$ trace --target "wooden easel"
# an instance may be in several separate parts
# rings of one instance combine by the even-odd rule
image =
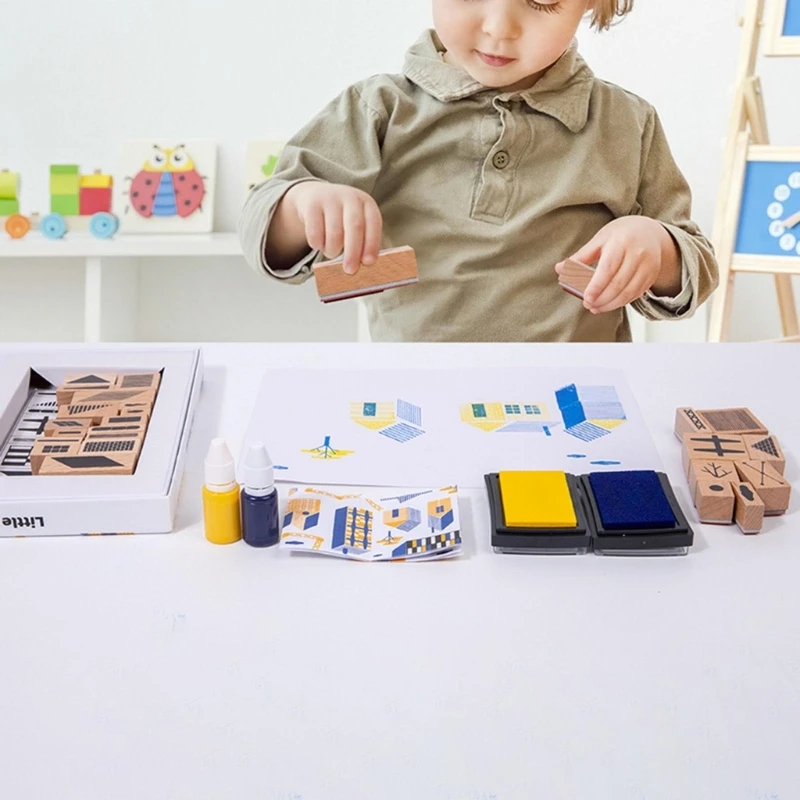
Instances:
[[[726,140],[722,177],[716,210],[712,237],[720,270],[720,284],[713,300],[707,340],[714,342],[725,341],[728,336],[732,306],[735,274],[739,271],[774,275],[780,313],[783,336],[787,338],[800,336],[800,329],[792,285],[792,274],[800,275],[800,257],[795,272],[778,274],[770,266],[750,264],[745,268],[734,266],[733,261],[738,221],[732,211],[735,205],[731,201],[733,179],[742,151],[741,143],[744,133],[752,144],[766,145],[770,142],[760,80],[754,73],[764,21],[765,0],[748,0],[742,25],[743,34],[736,76],[733,107]]]

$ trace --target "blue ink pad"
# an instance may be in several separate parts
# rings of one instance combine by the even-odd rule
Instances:
[[[600,554],[633,555],[667,555],[686,554],[693,543],[693,532],[677,500],[668,478],[664,473],[651,471],[596,472],[581,476],[582,489],[587,502],[593,530],[593,550]]]
[[[589,479],[603,526],[606,530],[659,529],[675,527],[675,517],[656,472],[652,471],[622,471],[605,473],[590,473]]]

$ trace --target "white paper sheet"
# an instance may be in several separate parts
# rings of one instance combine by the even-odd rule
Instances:
[[[561,470],[575,474],[604,470],[662,469],[661,461],[622,371],[597,368],[509,368],[460,370],[444,369],[390,370],[283,369],[266,372],[245,441],[264,441],[276,467],[276,480],[302,483],[395,486],[439,486],[482,487],[484,474],[504,470]]]

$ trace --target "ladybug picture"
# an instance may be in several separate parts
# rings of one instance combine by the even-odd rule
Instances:
[[[173,140],[156,138],[124,141],[118,172],[118,206],[120,210],[120,232],[125,233],[204,233],[213,231],[217,156],[216,141],[201,139]]]
[[[193,160],[183,144],[173,149],[163,149],[155,144],[152,152],[140,171],[132,180],[129,192],[130,207],[142,217],[188,217],[198,210],[202,210],[202,203],[206,192],[204,178],[197,171]]]

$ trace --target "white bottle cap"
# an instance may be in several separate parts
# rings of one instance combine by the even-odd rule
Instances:
[[[235,465],[231,453],[224,439],[215,437],[211,442],[204,464],[205,470],[205,485],[210,491],[224,493],[236,488]]]
[[[273,466],[264,444],[259,441],[251,444],[247,451],[244,463],[244,490],[248,495],[260,497],[270,494],[274,488],[274,475]]]

